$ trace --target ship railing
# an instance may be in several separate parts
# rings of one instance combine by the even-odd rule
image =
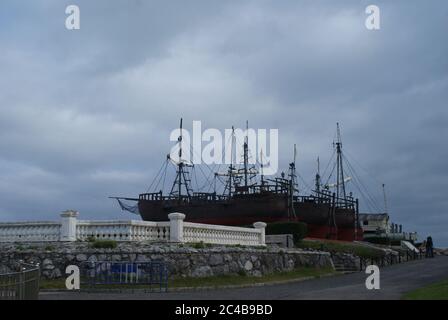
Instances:
[[[334,201],[334,205],[339,208],[355,210],[357,204],[357,200],[353,198],[353,197],[349,195],[344,198],[340,197],[335,197],[334,194],[327,191],[323,191],[316,192],[318,191],[312,191],[317,195],[301,196],[294,196],[294,201],[303,202],[325,203],[330,204]]]
[[[341,201],[335,203],[335,207],[340,209],[355,210],[355,204],[349,202]]]
[[[160,192],[156,193],[148,193],[140,194],[139,196],[139,200],[158,201],[188,201],[191,197],[187,195],[181,195],[180,197],[177,195],[164,195]]]
[[[203,192],[194,192],[193,194],[193,198],[205,200],[215,200],[216,198],[216,194],[215,192],[211,193]]]
[[[197,192],[198,193],[193,193],[193,195],[191,198],[191,199],[194,203],[196,201],[201,202],[205,202],[226,201],[230,198],[229,197],[228,195],[220,195],[216,194],[216,192],[211,193]]]
[[[163,200],[163,197],[162,192],[159,192],[155,193],[144,193],[139,195],[139,199],[142,200]]]
[[[307,202],[325,204],[331,204],[332,201],[331,198],[316,197],[311,195],[312,196],[294,196],[293,199],[294,202]]]
[[[167,204],[173,203],[173,204],[181,202],[186,203],[197,200],[213,202],[214,201],[224,201],[229,199],[229,195],[219,195],[215,193],[195,193],[194,192],[192,196],[184,195],[179,196],[175,195],[166,195],[164,196],[159,193],[149,193],[147,194],[140,194],[139,198],[140,200],[155,201],[160,201],[167,202]]]
[[[250,186],[248,192],[249,194],[253,194],[265,192],[279,193],[282,194],[288,193],[288,188],[283,187],[283,186],[268,184],[263,184],[265,185],[260,185]]]

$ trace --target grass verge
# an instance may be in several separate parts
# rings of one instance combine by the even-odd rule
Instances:
[[[270,274],[259,277],[239,275],[228,275],[199,278],[191,278],[193,277],[182,278],[178,277],[170,279],[168,284],[168,288],[190,287],[190,288],[207,287],[220,287],[232,285],[247,285],[261,283],[265,283],[292,280],[297,280],[310,277],[317,278],[326,275],[335,274],[334,270],[330,268],[309,268],[303,267],[287,272],[282,272]],[[40,289],[65,289],[65,279],[57,279],[53,280],[42,280],[40,284]],[[100,289],[128,289],[145,288],[144,286],[122,285],[103,285],[97,287]]]
[[[408,300],[448,300],[448,279],[440,282],[411,291],[403,295],[403,299]]]
[[[279,281],[294,280],[311,277],[317,278],[326,275],[334,273],[334,271],[330,268],[323,268],[319,269],[313,268],[299,268],[288,272],[282,272],[270,274],[259,277],[235,275],[228,275],[199,278],[175,278],[169,283],[169,287],[217,287],[231,285],[246,285],[251,284],[275,282]]]

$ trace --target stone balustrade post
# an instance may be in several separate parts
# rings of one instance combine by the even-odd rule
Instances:
[[[267,225],[266,223],[262,222],[255,222],[253,225],[255,229],[259,229],[261,232],[261,236],[260,243],[261,245],[265,245],[265,229]]]
[[[183,233],[185,214],[184,214],[176,212],[174,213],[169,213],[168,217],[170,221],[170,241],[175,242],[184,242]]]
[[[67,210],[63,212],[62,212],[60,216],[61,216],[61,222],[60,241],[76,241],[77,218],[80,214],[76,211],[72,210]]]

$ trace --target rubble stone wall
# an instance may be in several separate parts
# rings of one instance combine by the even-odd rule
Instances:
[[[330,253],[325,252],[307,251],[297,249],[224,246],[213,246],[202,248],[178,244],[154,243],[119,243],[115,249],[93,249],[89,243],[83,242],[66,243],[56,242],[46,243],[12,243],[0,245],[0,272],[14,269],[20,261],[31,263],[40,263],[43,277],[49,279],[59,278],[65,276],[65,270],[68,265],[77,265],[91,261],[111,261],[144,262],[152,260],[162,260],[167,264],[170,276],[191,277],[202,277],[231,274],[243,274],[255,276],[259,276],[275,272],[290,271],[296,268],[301,267],[334,268]]]

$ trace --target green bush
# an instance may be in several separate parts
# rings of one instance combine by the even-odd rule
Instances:
[[[202,249],[207,248],[212,246],[211,244],[205,243],[203,241],[199,241],[201,242],[189,243],[189,247],[190,246],[196,249]]]
[[[90,244],[92,248],[112,249],[113,249],[117,247],[117,242],[113,240],[95,240],[90,242],[92,243]]]
[[[276,222],[267,224],[266,231],[266,235],[285,234],[292,234],[294,238],[294,243],[298,243],[301,240],[306,237],[307,233],[307,225],[302,222]]]
[[[241,270],[238,270],[237,274],[240,276],[244,277],[247,276],[247,272],[243,269],[239,269]]]

